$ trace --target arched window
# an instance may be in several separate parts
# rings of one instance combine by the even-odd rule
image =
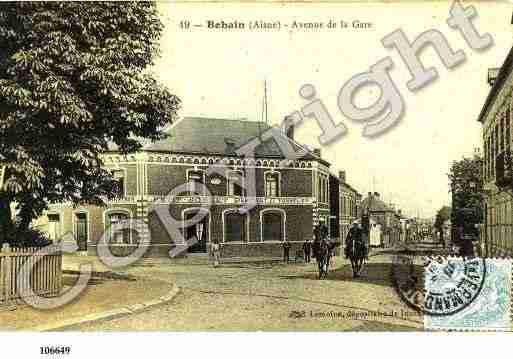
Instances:
[[[248,222],[247,215],[241,213],[235,210],[224,213],[224,242],[242,242],[247,240],[247,226]]]
[[[270,210],[261,212],[261,225],[262,241],[285,241],[284,229],[285,231],[285,222],[284,213],[278,210]]]

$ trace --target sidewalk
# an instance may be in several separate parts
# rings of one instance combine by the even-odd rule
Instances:
[[[148,307],[170,301],[178,293],[178,288],[169,282],[148,278],[142,278],[111,271],[96,260],[93,260],[93,276],[84,292],[76,298],[72,302],[53,310],[41,310],[33,308],[25,304],[17,304],[14,310],[0,308],[0,330],[16,330],[37,331],[58,330],[78,323],[109,319],[129,314],[143,310]],[[89,257],[81,257],[65,256],[63,262],[64,272],[63,276],[64,290],[70,288],[78,278],[79,264],[91,261]]]

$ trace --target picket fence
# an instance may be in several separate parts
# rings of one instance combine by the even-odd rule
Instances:
[[[0,304],[12,303],[22,298],[20,293],[26,293],[26,288],[31,288],[34,294],[40,296],[56,296],[61,292],[62,286],[62,255],[60,252],[54,253],[47,251],[42,251],[38,248],[4,248],[0,253]],[[32,270],[29,272],[21,270],[24,264],[30,265]]]

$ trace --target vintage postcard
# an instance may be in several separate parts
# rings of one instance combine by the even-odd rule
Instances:
[[[502,1],[189,2],[56,2],[0,2],[0,329],[4,332],[320,332],[511,332],[513,229],[513,5]],[[40,357],[65,357],[74,351],[70,345],[41,345]]]

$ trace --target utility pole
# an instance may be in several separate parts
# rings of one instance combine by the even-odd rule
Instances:
[[[6,168],[7,166],[0,163],[0,193],[3,189],[4,185],[4,183]]]

